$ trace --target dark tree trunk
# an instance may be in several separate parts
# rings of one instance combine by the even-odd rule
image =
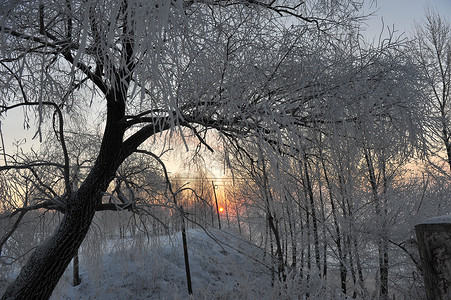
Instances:
[[[319,248],[319,244],[318,227],[316,213],[314,197],[313,193],[313,189],[310,178],[308,164],[307,159],[307,155],[305,155],[304,158],[305,185],[305,188],[307,190],[310,207],[310,211],[312,218],[313,231],[314,243],[315,258],[315,262],[319,271],[321,272],[320,253]],[[309,210],[306,211],[309,212]]]
[[[318,170],[318,175],[317,173],[319,189],[318,187],[319,193],[320,204],[321,212],[322,234],[323,246],[323,257],[322,255],[323,261],[323,268],[322,275],[323,277],[327,277],[328,266],[327,263],[327,249],[328,243],[326,242],[327,240],[327,235],[326,218],[325,205],[323,197],[322,188],[322,184],[321,177],[319,173],[319,168]]]
[[[296,229],[296,223],[291,215],[290,211],[292,208],[291,202],[290,204],[286,209],[288,218],[289,230],[291,241],[291,251],[292,257],[291,267],[294,271],[296,269],[297,261],[297,248]]]
[[[322,163],[325,181],[328,189],[330,204],[331,209],[332,213],[336,236],[334,240],[336,244],[338,252],[339,264],[340,276],[341,290],[345,295],[347,292],[347,288],[346,284],[347,280],[347,272],[345,264],[345,259],[343,253],[343,249],[341,239],[341,233],[340,226],[338,221],[337,212],[335,205],[334,198],[332,192],[332,190],[324,160],[322,160]]]
[[[68,200],[65,215],[54,233],[35,250],[15,280],[8,287],[2,299],[48,299],[70,262],[77,252],[88,231],[95,213],[95,207],[101,203],[102,197],[124,157],[122,151],[124,150],[122,141],[124,129],[121,123],[125,110],[125,98],[113,91],[107,95],[107,119],[100,151],[95,164],[90,173],[77,192],[71,195]],[[123,92],[127,89],[120,87]]]
[[[356,265],[358,277],[359,284],[362,292],[365,293],[362,295],[366,295],[366,290],[363,275],[362,264],[361,266],[360,256],[358,248],[357,239],[354,235],[352,238],[354,242],[353,244],[354,254],[354,255],[356,259]]]
[[[356,274],[354,266],[354,262],[351,244],[350,239],[350,235],[347,235],[346,242],[347,249],[349,257],[349,267],[353,284],[353,291],[352,298],[356,298],[357,297],[356,288],[356,282],[357,284],[356,278]]]
[[[272,233],[274,234],[276,245],[276,254],[278,262],[278,271],[279,281],[280,279],[284,281],[286,280],[286,275],[284,271],[284,262],[282,248],[282,244],[280,238],[279,232],[276,227],[274,223],[274,219],[270,212],[268,212],[268,217],[267,215],[268,223]]]
[[[442,137],[447,155],[447,164],[448,162],[450,173],[451,171],[451,134],[448,130],[448,126],[446,121],[445,108],[443,104],[440,109],[442,124],[441,123],[442,129]],[[445,97],[442,98],[445,99]]]
[[[305,250],[304,235],[304,224],[303,220],[302,209],[301,205],[298,206],[298,210],[300,225],[300,229],[301,227],[300,234],[301,247],[300,256],[300,267],[299,271],[301,279],[302,278],[304,278],[304,269],[305,263],[304,254]]]
[[[94,214],[94,209],[88,205],[77,209],[73,209],[65,215],[61,223],[52,236],[37,248],[21,271],[19,275],[16,279],[7,289],[2,299],[48,299],[52,293],[60,278],[77,251],[87,233]],[[79,200],[92,201],[93,196],[86,198],[82,197],[87,195],[81,195],[78,192],[77,197]]]
[[[275,212],[272,215],[271,211],[270,202],[273,203],[273,197],[271,193],[268,181],[268,178],[266,170],[265,161],[262,162],[263,182],[263,187],[264,197],[266,201],[266,211],[268,223],[271,231],[274,235],[276,242],[276,254],[278,262],[278,271],[279,281],[281,278],[284,282],[286,280],[286,276],[284,268],[284,260],[283,255],[282,244],[278,228]]]
[[[388,288],[388,278],[389,274],[388,263],[388,244],[387,240],[388,236],[387,229],[387,223],[386,221],[388,212],[386,207],[387,179],[385,172],[385,160],[381,160],[383,187],[382,195],[380,195],[378,185],[377,178],[372,155],[371,150],[366,149],[364,154],[368,169],[368,177],[374,199],[376,215],[381,219],[381,232],[378,238],[379,266],[379,298],[382,300],[387,300],[389,291]]]

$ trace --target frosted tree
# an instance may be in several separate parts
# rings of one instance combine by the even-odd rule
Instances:
[[[363,252],[367,258],[375,253],[366,254],[366,245],[371,243],[377,251],[375,274],[380,300],[389,297],[389,261],[391,230],[392,202],[396,194],[396,184],[406,164],[424,145],[423,131],[424,119],[422,113],[424,106],[424,95],[418,81],[421,77],[418,67],[406,53],[407,45],[405,40],[398,40],[392,36],[376,45],[364,45],[356,35],[348,34],[341,41],[327,47],[322,39],[322,52],[315,51],[314,45],[310,45],[312,53],[279,67],[281,73],[290,70],[297,83],[285,89],[286,96],[298,100],[293,108],[302,111],[302,115],[284,128],[277,131],[252,137],[246,141],[242,139],[231,143],[236,150],[236,161],[248,163],[236,164],[236,168],[256,182],[255,192],[259,207],[270,207],[271,212],[277,207],[290,206],[289,210],[299,212],[296,225],[300,230],[300,245],[291,249],[300,249],[300,270],[319,271],[326,277],[328,248],[332,248],[333,259],[338,260],[342,293],[349,293],[352,285],[354,295],[369,296],[365,287],[368,270],[363,269]],[[290,239],[288,225],[279,233],[284,242]],[[362,227],[366,233],[371,232],[371,239],[362,240]],[[258,163],[266,168],[250,168]],[[330,212],[331,220],[326,222],[325,215]],[[300,47],[292,50],[306,53]],[[377,226],[368,226],[373,221],[377,222]],[[277,214],[282,214],[285,210],[278,209]],[[366,219],[361,218],[364,211]]]
[[[46,0],[42,1],[12,1],[2,3],[0,9],[0,83],[2,90],[0,113],[4,118],[9,110],[22,108],[26,115],[36,115],[36,136],[43,140],[46,126],[50,125],[60,145],[62,155],[49,162],[36,161],[31,165],[8,161],[8,169],[14,168],[58,166],[63,182],[57,192],[64,207],[64,217],[54,233],[34,251],[15,281],[9,286],[2,299],[34,298],[47,299],[89,230],[93,217],[118,169],[128,157],[146,147],[144,142],[166,131],[183,134],[183,127],[198,139],[199,143],[209,148],[205,136],[206,130],[213,129],[230,138],[239,138],[269,124],[275,128],[288,126],[287,119],[299,117],[296,110],[280,108],[294,103],[288,99],[283,101],[284,89],[281,80],[272,83],[279,66],[290,54],[290,47],[306,29],[332,33],[337,26],[352,26],[360,3],[356,1],[136,1],[93,1]],[[76,191],[72,189],[70,175],[72,162],[67,148],[65,132],[67,119],[82,107],[102,106],[105,113],[101,143],[92,166]],[[27,127],[30,119],[25,118]]]
[[[428,103],[429,127],[430,139],[433,145],[438,145],[439,156],[446,162],[451,170],[451,63],[451,27],[450,20],[429,9],[426,13],[426,18],[424,22],[417,24],[416,29],[415,38],[412,44],[413,53],[419,65],[422,69],[424,76],[423,83],[426,84],[428,92],[427,103]]]
[[[389,294],[389,241],[393,224],[390,224],[392,194],[396,189],[395,184],[407,162],[414,157],[424,144],[423,132],[425,120],[421,113],[424,106],[422,89],[417,84],[421,73],[410,57],[409,59],[406,42],[392,37],[374,46],[362,46],[351,40],[345,48],[348,53],[353,53],[349,57],[353,62],[345,65],[351,65],[358,70],[359,76],[345,84],[339,94],[338,106],[332,107],[330,111],[341,116],[342,122],[325,124],[324,139],[329,145],[324,154],[330,155],[327,163],[331,163],[331,169],[337,173],[333,176],[338,192],[338,199],[342,199],[341,205],[346,223],[344,239],[348,244],[352,280],[364,290],[362,270],[359,266],[361,252],[358,247],[358,228],[369,226],[365,224],[360,224],[356,214],[366,205],[370,205],[368,222],[372,219],[377,220],[377,230],[372,231],[373,237],[378,249],[378,268],[376,281],[380,299],[387,299]],[[361,58],[354,62],[356,56]],[[362,189],[366,186],[367,190]]]

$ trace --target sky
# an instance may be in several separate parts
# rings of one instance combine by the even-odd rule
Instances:
[[[395,29],[405,33],[409,36],[412,32],[413,27],[415,22],[420,22],[424,19],[425,9],[429,6],[434,9],[437,9],[441,16],[451,19],[451,0],[375,0],[371,7],[366,6],[369,11],[373,11],[377,10],[374,16],[366,22],[368,25],[367,37],[374,36],[378,36],[382,28],[382,20],[383,20],[385,27],[394,25]]]
[[[451,20],[451,0],[368,0],[366,11],[369,12],[376,11],[374,16],[370,19],[366,21],[367,29],[364,33],[369,41],[379,36],[382,28],[382,19],[383,19],[385,27],[394,25],[399,32],[397,33],[405,32],[408,37],[411,33],[415,21],[420,23],[424,15],[425,9],[428,5],[432,8],[437,9],[440,14]],[[7,114],[8,118],[4,119],[0,119],[6,151],[10,152],[14,149],[13,143],[24,138],[26,138],[29,143],[35,132],[34,130],[23,131],[23,116],[21,110],[16,110]],[[39,147],[39,142],[33,142],[35,149]],[[0,157],[0,165],[4,164],[3,159]]]

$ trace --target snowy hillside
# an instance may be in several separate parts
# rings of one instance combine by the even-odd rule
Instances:
[[[310,293],[310,299],[343,299],[335,288],[333,293],[322,284],[313,284],[308,288],[295,279],[289,280],[283,285],[275,283],[272,287],[269,265],[269,258],[261,249],[234,233],[216,230],[207,233],[200,230],[190,230],[187,234],[193,291],[193,296],[188,296],[181,235],[157,237],[139,244],[135,239],[119,239],[111,241],[101,255],[86,258],[80,253],[80,274],[83,282],[77,287],[72,287],[72,263],[52,295],[51,300],[70,299],[106,299],[111,300],[130,299],[302,299],[305,293]]]
[[[72,287],[72,265],[66,272],[65,276],[61,280],[51,299],[188,299],[181,234],[175,236],[155,238],[138,245],[132,240],[118,240],[111,242],[106,252],[96,261],[85,259],[80,254],[80,271],[83,283],[76,287]],[[269,268],[264,264],[264,252],[257,247],[226,232],[214,231],[208,234],[198,230],[190,230],[188,234],[188,247],[193,288],[193,299],[265,299],[273,298],[267,289],[271,286],[271,277]]]

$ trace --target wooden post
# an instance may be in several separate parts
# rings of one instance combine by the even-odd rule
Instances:
[[[451,299],[451,216],[444,216],[442,217],[436,217],[426,220],[415,226],[418,241],[418,245],[421,261],[422,269],[422,273],[424,280],[427,300],[440,300]]]

